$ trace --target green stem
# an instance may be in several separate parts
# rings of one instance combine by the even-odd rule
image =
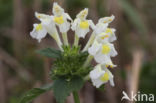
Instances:
[[[83,52],[88,50],[89,46],[93,43],[95,38],[95,34],[92,33],[86,45],[82,51],[83,51]]]
[[[58,34],[59,33],[53,33],[55,34],[50,34],[54,39],[56,42],[58,46],[61,50],[62,51],[63,51],[62,47],[62,43]]]
[[[79,96],[77,91],[74,91],[73,94],[74,102],[76,103],[80,103]]]
[[[92,54],[91,56],[90,54],[87,58],[87,59],[84,64],[83,67],[87,67],[93,58]]]
[[[69,45],[68,42],[67,33],[62,33],[62,37],[65,45]]]
[[[74,46],[78,46],[79,41],[79,37],[75,34]]]

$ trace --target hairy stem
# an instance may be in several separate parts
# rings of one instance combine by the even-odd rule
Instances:
[[[75,34],[74,46],[78,46],[79,41],[79,37]]]
[[[93,44],[91,43],[93,43],[95,38],[95,34],[91,34],[91,35],[88,42],[87,43],[83,50],[82,49],[83,52],[88,50],[89,46]]]
[[[54,39],[56,42],[58,46],[61,50],[62,51],[63,51],[62,47],[62,43],[58,34],[59,33],[54,33],[56,34],[50,34]]]
[[[67,33],[62,33],[62,37],[65,45],[69,45],[68,42]]]
[[[74,91],[73,94],[74,102],[76,103],[80,103],[79,96],[77,91]]]
[[[91,56],[90,54],[87,58],[87,59],[84,64],[83,67],[87,67],[93,58],[92,54]]]

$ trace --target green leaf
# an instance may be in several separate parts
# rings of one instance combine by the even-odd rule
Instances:
[[[39,50],[36,52],[44,56],[46,56],[52,58],[60,58],[61,56],[61,51],[59,50],[57,50],[53,48],[48,48],[40,50]]]
[[[45,92],[47,92],[43,89],[37,88],[33,88],[33,89],[27,92],[20,101],[19,103],[28,103],[29,102],[41,94]]]
[[[68,93],[70,93],[68,89],[68,85],[66,81],[63,79],[58,79],[54,81],[53,90],[53,92],[57,102],[60,103],[64,103],[65,98],[70,94]]]
[[[83,79],[79,77],[75,77],[73,78],[67,83],[69,83],[69,87],[73,93],[74,90],[75,91],[77,91],[81,89],[84,83]]]
[[[70,80],[68,80],[68,81],[63,78],[59,78],[54,81],[53,88],[53,92],[57,102],[60,103],[64,103],[65,100],[67,96],[69,96],[71,92],[76,91],[77,91],[82,88],[84,82],[82,81],[84,80],[78,77],[76,77]]]
[[[44,93],[51,89],[53,85],[52,83],[50,84],[49,84],[41,88],[34,88],[26,93],[27,94],[24,94],[19,103],[29,103],[30,102],[37,97],[43,93]]]

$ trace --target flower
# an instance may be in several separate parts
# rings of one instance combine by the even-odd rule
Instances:
[[[95,59],[97,63],[104,64],[108,64],[112,63],[111,58],[109,57],[113,57],[117,55],[117,53],[114,47],[114,45],[108,42],[101,44],[103,43],[98,43],[98,41],[95,41],[92,46],[88,49],[89,54],[95,57],[93,58]]]
[[[83,50],[83,52],[87,50],[89,47],[94,41],[96,36],[99,36],[97,37],[100,41],[111,42],[112,42],[116,40],[115,32],[116,30],[112,28],[108,28],[109,23],[114,20],[115,17],[113,15],[110,17],[106,17],[99,19],[98,23],[97,23],[95,27],[94,25],[94,29],[93,32],[90,37],[89,40]],[[100,35],[100,39],[99,37]]]
[[[75,31],[75,34],[79,37],[80,37],[84,38],[85,36],[89,31],[89,27],[91,27],[93,30],[95,27],[95,26],[93,22],[91,21],[93,20],[87,20],[86,18],[88,14],[88,9],[86,8],[80,12],[76,17],[76,18],[73,23],[71,28],[73,29],[71,30]]]
[[[101,33],[96,36],[96,40],[101,43],[110,42],[112,42],[116,40],[117,39],[115,35],[115,31],[117,30],[111,28],[107,28],[106,31]]]
[[[101,43],[105,43],[109,42],[109,40],[110,34],[106,33],[107,32],[103,32],[101,33],[96,36],[96,38],[97,42]]]
[[[89,53],[94,56],[94,54],[95,56],[101,47],[103,45],[101,44],[96,41],[94,41],[94,42],[90,48],[88,50]]]
[[[43,27],[41,23],[39,24],[34,24],[33,27],[34,27],[32,31],[30,33],[31,37],[37,39],[39,43],[41,40],[41,39],[45,37],[47,33],[46,29]]]
[[[109,25],[104,23],[98,22],[95,27],[94,32],[96,34],[100,34],[101,32],[105,32],[108,26]]]
[[[109,17],[104,17],[99,19],[99,23],[109,24],[110,23],[115,19],[115,16],[113,15]]]
[[[65,13],[63,8],[62,8],[56,3],[54,3],[53,6],[53,13],[54,15],[53,20],[55,23],[55,24],[59,26],[60,32],[64,33],[68,31],[70,28],[70,23],[66,20],[68,20],[72,21],[71,17],[66,13]]]
[[[38,39],[38,42],[40,42],[42,38],[44,38],[46,36],[47,32],[51,34],[53,34],[53,32],[57,30],[53,29],[55,28],[53,23],[52,22],[52,18],[51,20],[52,17],[48,15],[43,14],[35,12],[35,14],[36,18],[40,20],[42,22],[39,24],[34,24],[33,27],[34,27],[31,33],[29,34],[33,37],[32,38]]]
[[[50,35],[51,36],[55,39],[60,49],[62,50],[62,43],[58,34],[55,24],[52,19],[54,17],[49,15],[38,13],[39,12],[35,12],[35,14],[36,18],[40,20],[41,22],[39,28],[40,29],[36,31],[41,31],[42,29],[42,33],[38,33],[40,34],[38,36],[37,33],[39,32],[35,32],[35,29],[32,30],[34,31],[30,33],[33,38],[37,38],[38,39],[39,37],[39,41],[40,43],[41,39],[45,37],[48,32]],[[42,37],[41,35],[42,34]]]
[[[113,15],[109,17],[104,17],[99,19],[97,24],[96,25],[94,31],[95,34],[99,34],[106,31],[107,28],[109,23],[111,23],[115,18]]]
[[[52,19],[53,18],[52,14],[51,16],[49,15],[43,14],[36,12],[35,11],[35,15],[38,20],[40,20],[42,25],[46,28],[47,32],[51,35],[55,34],[57,31],[55,25],[55,24]]]
[[[116,40],[117,39],[115,35],[115,31],[117,31],[113,28],[107,28],[105,32],[105,33],[109,35],[109,42],[112,42]]]
[[[114,76],[112,74],[106,67],[101,65],[102,64],[97,64],[99,65],[96,65],[92,71],[90,73],[90,77],[92,82],[95,87],[96,85],[96,88],[98,88],[102,85],[108,82],[109,80],[112,87],[113,85],[114,87],[114,81],[113,80]]]

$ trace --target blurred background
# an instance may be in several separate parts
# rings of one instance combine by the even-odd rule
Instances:
[[[48,58],[43,57],[34,52],[39,49],[49,47],[53,47],[58,48],[55,42],[49,35],[39,43],[35,40],[31,38],[29,34],[33,27],[33,23],[38,22],[33,13],[36,11],[43,13],[52,14],[52,5],[54,1],[58,2],[66,10],[64,11],[68,12],[73,19],[79,11],[86,7],[90,8],[89,9],[89,14],[88,18],[93,20],[95,24],[98,20],[98,19],[105,16],[115,15],[116,19],[111,23],[111,27],[118,29],[116,33],[118,39],[119,40],[115,41],[115,46],[119,54],[117,57],[113,58],[114,63],[118,65],[117,67],[111,70],[115,77],[115,81],[116,87],[111,87],[108,82],[105,86],[105,90],[103,91],[96,90],[90,83],[86,83],[80,92],[81,103],[121,103],[122,91],[128,92],[133,91],[136,93],[139,91],[142,93],[153,94],[156,96],[156,53],[156,10],[156,0],[0,0],[0,103],[17,103],[22,94],[34,87],[39,87],[52,81],[50,80],[49,73],[53,60]],[[55,103],[55,99],[53,96],[52,92],[48,92],[36,99],[31,103]],[[70,44],[73,42],[73,32],[69,31]],[[67,103],[73,103],[72,95],[67,98]],[[80,44],[85,45],[86,41],[85,39],[80,40]],[[126,103],[128,101],[122,101]],[[86,36],[89,37],[89,34]]]

